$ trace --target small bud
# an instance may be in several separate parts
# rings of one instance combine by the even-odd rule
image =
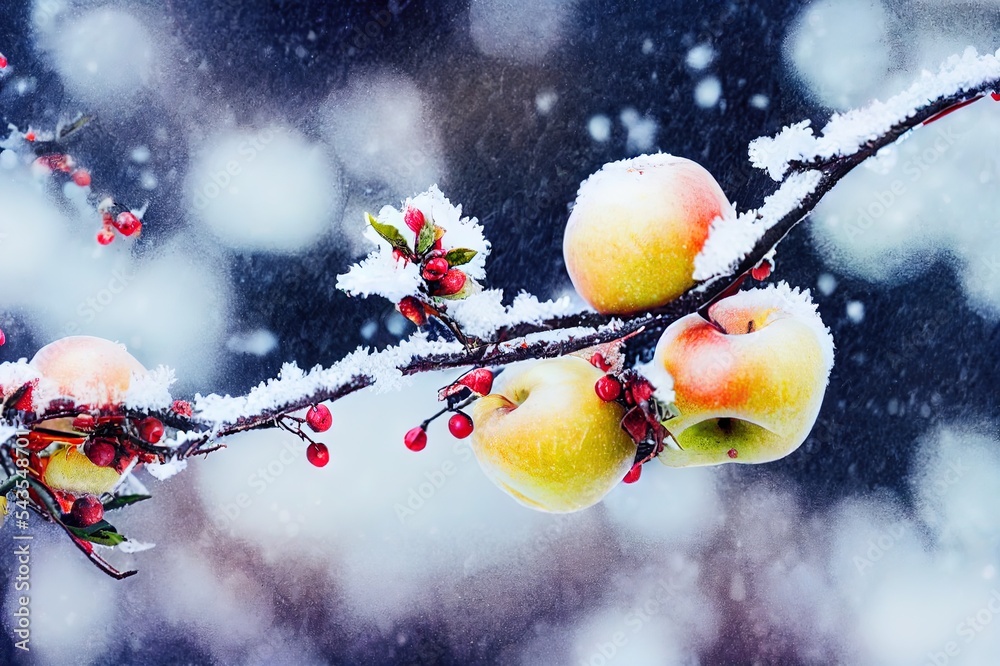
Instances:
[[[417,326],[423,326],[426,322],[426,315],[423,304],[413,296],[408,296],[403,298],[397,306],[401,314],[407,319]]]
[[[171,405],[172,411],[181,416],[187,417],[191,417],[193,413],[192,405],[188,402],[183,400],[174,400]]]
[[[727,451],[727,454],[730,459],[734,459],[738,458],[738,451],[734,448],[732,448]]]
[[[419,234],[425,223],[425,218],[422,212],[418,208],[412,207],[408,207],[404,215],[404,221],[408,228],[415,233]]]
[[[80,187],[88,187],[91,183],[91,174],[85,169],[77,169],[72,174],[71,178],[76,185]]]

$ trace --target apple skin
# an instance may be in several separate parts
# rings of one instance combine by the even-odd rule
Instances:
[[[712,222],[719,217],[735,216],[735,212],[719,185],[709,172],[692,160],[665,154],[642,156],[608,164],[581,185],[565,231],[563,249],[567,270],[577,292],[594,309],[603,314],[630,314],[654,309],[672,301],[693,286],[694,260],[704,246]]]
[[[714,324],[693,313],[673,323],[664,333],[656,347],[653,363],[667,371],[674,379],[675,404],[681,415],[664,423],[682,449],[667,447],[658,458],[669,466],[680,467],[730,463],[764,463],[785,457],[801,445],[816,421],[833,364],[833,340],[808,296],[783,285],[742,292],[715,303],[708,312]]]
[[[619,426],[625,409],[617,403],[602,401],[596,394],[594,384],[605,374],[580,357],[568,356],[534,362],[524,369],[510,370],[499,377],[495,392],[480,399],[473,405],[472,416],[475,427],[472,437],[472,449],[483,471],[495,484],[520,503],[537,510],[555,513],[574,512],[596,504],[621,481],[633,464],[637,445]]]
[[[79,404],[102,407],[118,405],[123,401],[133,374],[145,374],[146,370],[122,345],[100,338],[88,336],[72,336],[59,339],[41,348],[29,362],[46,381],[52,383],[60,395],[72,398]]]
[[[88,494],[98,496],[115,488],[122,477],[113,467],[101,467],[94,465],[77,446],[62,446],[49,457],[41,480],[51,489],[79,495]]]

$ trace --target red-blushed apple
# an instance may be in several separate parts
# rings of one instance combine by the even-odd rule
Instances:
[[[637,449],[635,442],[619,427],[625,410],[619,403],[602,401],[595,392],[595,383],[605,374],[582,358],[569,356],[534,362],[523,368],[511,369],[499,377],[495,391],[473,404],[472,448],[481,468],[494,483],[520,503],[537,510],[560,513],[581,510],[599,502],[631,469]]]
[[[710,322],[695,313],[674,322],[663,334],[656,348],[653,364],[666,370],[673,378],[676,407],[680,415],[664,423],[681,449],[668,447],[658,458],[668,465],[678,467],[728,463],[764,463],[786,456],[802,445],[817,417],[833,363],[833,342],[807,292],[798,292],[784,284],[742,292],[716,302],[709,310]]]
[[[693,277],[695,258],[703,248],[715,218],[735,216],[735,212],[719,185],[709,172],[691,160],[666,154],[642,156],[607,164],[581,185],[565,231],[563,249],[566,266],[575,288],[582,298],[599,312],[607,314],[628,314],[653,309],[669,303],[695,284]]]
[[[62,396],[72,398],[79,404],[102,407],[119,404],[123,401],[133,374],[145,374],[146,370],[122,345],[100,338],[88,336],[72,336],[59,339],[41,348],[29,363],[41,374],[43,381]]]

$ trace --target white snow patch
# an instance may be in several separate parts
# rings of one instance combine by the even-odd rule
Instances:
[[[145,465],[145,469],[151,475],[158,480],[163,481],[179,473],[187,468],[187,459],[172,459],[162,463],[149,463]]]
[[[291,128],[272,126],[258,129],[246,129],[221,133],[203,149],[194,161],[186,181],[188,201],[194,215],[225,245],[235,250],[293,253],[309,249],[329,230],[334,213],[341,204],[342,195],[338,183],[338,172],[322,147],[313,144]]]
[[[278,347],[278,337],[272,331],[265,329],[256,329],[256,330],[233,334],[226,343],[226,348],[231,352],[262,357],[268,355]]]
[[[626,151],[630,154],[636,155],[651,150],[655,147],[658,130],[658,125],[653,117],[641,116],[637,110],[631,107],[627,107],[620,112],[620,120],[627,131],[626,146]]]
[[[491,289],[448,304],[448,314],[453,316],[467,334],[487,339],[500,328],[523,323],[535,323],[555,317],[570,314],[576,311],[570,305],[570,300],[564,297],[553,301],[540,302],[535,296],[522,292],[517,295],[510,306],[503,306],[503,290]]]
[[[600,114],[592,116],[588,122],[587,128],[590,135],[593,140],[602,143],[606,142],[610,139],[612,127],[612,121],[605,115]]]
[[[345,89],[333,91],[320,108],[325,136],[333,146],[348,176],[361,184],[382,183],[388,186],[395,197],[402,198],[423,190],[431,183],[438,182],[447,174],[432,101],[411,79],[387,73],[353,77]]]
[[[715,51],[711,44],[706,43],[702,43],[689,50],[685,59],[686,64],[693,69],[698,70],[702,70],[708,67],[715,59]]]
[[[564,38],[566,22],[572,15],[576,0],[472,0],[469,7],[470,34],[476,47],[485,55],[513,60],[529,64],[539,64]]]
[[[846,314],[850,321],[856,324],[860,324],[864,320],[865,312],[864,302],[853,300],[847,303],[846,308]]]
[[[825,296],[831,296],[837,287],[837,279],[831,273],[821,273],[817,279],[817,287],[820,293]]]
[[[124,403],[127,407],[141,411],[163,410],[170,406],[172,399],[170,388],[176,381],[175,373],[173,369],[161,365],[154,369],[141,374],[133,373],[125,398]]]
[[[715,106],[721,97],[722,91],[721,83],[717,77],[713,76],[708,76],[699,81],[695,88],[694,95],[696,103],[700,108],[710,108]]]

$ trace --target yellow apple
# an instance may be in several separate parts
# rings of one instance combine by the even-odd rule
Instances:
[[[473,406],[472,448],[482,469],[495,484],[522,504],[537,510],[560,513],[578,511],[599,502],[630,471],[636,452],[636,444],[619,426],[625,410],[617,403],[602,401],[595,392],[595,384],[604,374],[581,357],[569,356],[535,362],[522,369],[510,370],[499,378],[495,392],[480,399]]]
[[[50,456],[41,479],[49,488],[77,495],[84,494],[100,495],[115,488],[122,476],[112,467],[100,467],[91,462],[78,446],[66,445],[61,447]]]
[[[46,382],[51,383],[60,395],[72,398],[80,404],[102,407],[118,405],[123,401],[133,374],[143,374],[147,371],[122,345],[100,338],[88,336],[71,336],[59,339],[41,348],[30,362]]]
[[[711,223],[717,218],[735,216],[735,212],[719,185],[709,172],[692,160],[665,154],[642,156],[608,164],[581,185],[565,231],[563,249],[566,266],[575,288],[582,298],[599,312],[607,314],[627,314],[649,310],[665,305],[693,286],[694,260],[705,244]]]
[[[709,309],[710,322],[694,313],[671,324],[658,342],[653,362],[673,376],[676,406],[681,415],[664,423],[681,448],[668,448],[658,457],[668,465],[678,467],[716,464],[729,462],[760,463],[782,458],[797,449],[806,438],[817,417],[833,363],[833,340],[807,293],[793,291],[783,284],[767,288],[745,291],[719,301]]]

